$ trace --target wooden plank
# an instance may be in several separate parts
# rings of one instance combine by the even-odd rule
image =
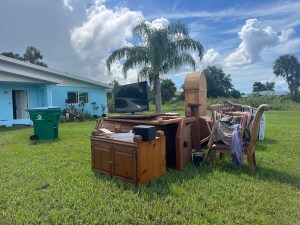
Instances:
[[[176,165],[177,169],[182,170],[184,169],[185,165],[189,163],[191,161],[192,151],[191,131],[191,121],[188,119],[184,119],[186,120],[183,120],[179,123],[176,135]]]

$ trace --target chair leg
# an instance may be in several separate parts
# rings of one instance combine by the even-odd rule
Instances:
[[[254,164],[253,159],[252,155],[253,157],[252,153],[247,152],[247,158],[249,170],[251,175],[255,174],[254,173]]]
[[[211,152],[211,154],[212,168],[215,169],[216,167],[216,153],[213,149]]]
[[[220,153],[220,159],[223,160],[225,159],[225,154],[224,153]]]

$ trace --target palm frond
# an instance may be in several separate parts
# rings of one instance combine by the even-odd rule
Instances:
[[[133,68],[138,65],[147,65],[149,61],[147,55],[147,48],[140,46],[136,46],[129,48],[126,55],[126,59],[123,65],[123,68],[122,68],[125,79],[127,76],[127,72],[128,70]]]
[[[148,79],[150,75],[152,72],[151,67],[147,66],[146,66],[142,68],[143,69],[139,71],[138,76],[138,81],[142,80],[143,79]]]
[[[121,48],[116,50],[112,52],[110,56],[107,58],[106,62],[106,66],[109,72],[111,69],[111,65],[114,61],[119,60],[125,57],[127,52],[127,51],[131,48],[126,46],[126,47]]]
[[[146,43],[149,37],[150,35],[151,37],[152,30],[150,26],[151,25],[149,25],[143,21],[143,22],[140,23],[133,28],[133,33],[135,37],[138,37],[142,39],[143,39]]]
[[[167,60],[164,63],[160,70],[160,72],[164,73],[165,74],[169,72],[171,70],[178,69],[183,66],[191,66],[195,71],[195,61],[193,57],[189,54],[185,52],[181,52],[183,53],[174,54]]]
[[[175,36],[178,35],[188,36],[189,35],[188,31],[186,27],[182,22],[178,21],[176,22],[172,22],[174,23],[169,24],[168,28],[167,28],[169,35],[173,36],[174,34]]]
[[[193,38],[186,37],[182,37],[184,38],[181,38],[174,43],[178,49],[182,51],[191,50],[196,50],[198,52],[198,56],[200,60],[201,60],[203,56],[204,50],[203,46],[198,41],[191,39]]]

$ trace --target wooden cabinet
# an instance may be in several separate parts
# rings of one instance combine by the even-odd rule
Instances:
[[[165,136],[164,138],[163,132],[158,132],[158,136],[152,141],[141,141],[141,137],[137,135],[134,136],[132,133],[119,133],[107,135],[93,135],[91,138],[91,145],[92,167],[93,170],[99,172],[131,182],[136,183],[144,183],[149,182],[152,178],[161,176],[165,173],[166,167]]]
[[[139,125],[150,125],[155,126],[157,131],[163,131],[165,136],[166,144],[166,163],[167,167],[174,168],[179,170],[183,170],[186,164],[188,164],[191,160],[192,151],[191,134],[191,123],[196,119],[192,117],[190,118],[186,118],[179,116],[168,116],[163,114],[159,114],[156,116],[151,117],[149,116],[141,117],[137,116],[127,117],[111,117],[99,119],[93,132],[96,134],[102,127],[112,132],[128,132],[133,129],[134,126]]]

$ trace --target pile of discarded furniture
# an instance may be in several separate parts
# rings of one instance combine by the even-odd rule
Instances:
[[[91,136],[91,146],[92,168],[95,172],[99,172],[137,184],[147,183],[152,179],[163,175],[168,167],[175,169],[182,170],[192,159],[192,155],[198,152],[203,152],[203,146],[207,144],[207,149],[204,160],[211,159],[214,169],[216,165],[216,156],[219,152],[222,156],[231,152],[232,148],[230,146],[231,137],[227,137],[223,140],[217,138],[224,135],[224,129],[220,131],[217,126],[225,121],[225,117],[227,117],[227,121],[239,118],[236,122],[238,128],[232,126],[237,131],[239,136],[235,136],[235,139],[242,140],[248,135],[247,143],[239,142],[239,150],[243,149],[241,154],[246,154],[250,171],[253,174],[255,162],[255,145],[259,129],[259,125],[264,111],[270,108],[268,105],[262,105],[256,109],[251,107],[232,103],[226,99],[222,99],[222,104],[213,105],[210,107],[212,112],[211,117],[206,115],[206,106],[207,92],[205,75],[202,73],[192,73],[186,75],[184,87],[185,91],[185,117],[174,113],[154,114],[122,115],[102,118],[97,120],[96,126]],[[239,162],[241,156],[237,152],[238,157],[233,158]],[[217,131],[222,134],[217,136]],[[223,141],[229,138],[225,144]]]

